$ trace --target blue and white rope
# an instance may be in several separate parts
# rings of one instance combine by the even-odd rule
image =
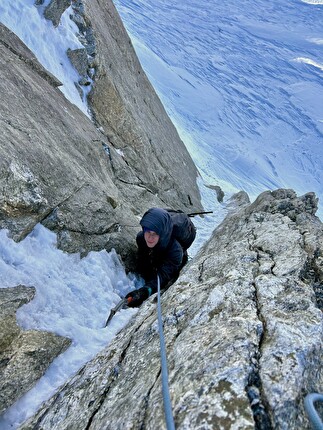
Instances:
[[[305,397],[304,402],[304,406],[306,411],[308,415],[313,429],[316,430],[323,430],[323,424],[321,419],[315,408],[314,403],[319,401],[323,402],[323,396],[322,394],[314,393],[310,393]]]
[[[161,363],[162,381],[162,389],[165,415],[167,430],[175,430],[175,428],[170,397],[168,381],[168,376],[167,361],[165,343],[162,320],[161,302],[160,287],[160,279],[157,273],[157,294],[158,300],[157,304],[158,312],[158,322],[160,342]]]

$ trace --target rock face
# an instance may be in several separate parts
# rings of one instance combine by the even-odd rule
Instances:
[[[35,294],[35,289],[22,286],[18,286],[13,288],[0,288],[0,369],[1,373],[0,386],[0,414],[4,412],[7,408],[26,392],[33,387],[38,380],[44,373],[55,357],[64,351],[70,344],[70,340],[48,332],[42,332],[34,330],[22,331],[17,324],[15,314],[17,309],[24,304],[32,300]]]
[[[317,202],[314,194],[310,193],[298,198],[291,189],[262,193],[254,203],[231,205],[231,211],[193,261],[188,264],[177,281],[162,297],[165,336],[167,348],[170,393],[176,429],[309,429],[309,424],[303,406],[304,396],[310,392],[321,392],[323,386],[322,351],[323,327],[321,293],[323,270],[323,236],[322,223],[315,216]],[[155,301],[153,297],[139,309],[137,315],[106,349],[90,362],[41,408],[37,415],[23,425],[21,429],[142,429],[165,429],[161,383],[159,342]]]
[[[199,192],[196,183],[197,171],[187,151],[140,66],[129,39],[111,1],[105,2],[73,2],[72,18],[78,25],[85,48],[67,53],[80,75],[80,82],[76,83],[81,91],[81,84],[88,85],[91,79],[93,86],[89,100],[94,120],[90,119],[66,99],[58,88],[62,84],[43,68],[25,45],[4,26],[0,25],[0,65],[2,72],[0,87],[2,101],[0,111],[1,130],[0,147],[0,228],[8,228],[14,240],[22,240],[39,221],[58,233],[58,246],[64,250],[75,252],[115,248],[127,265],[133,247],[140,217],[151,206],[173,207],[190,211],[201,208]],[[53,0],[46,5],[45,14],[56,26],[69,1]]]
[[[109,133],[108,137],[113,146],[121,150],[128,164],[135,170],[140,182],[152,193],[167,199],[170,203],[178,200],[188,207],[199,204],[193,191],[196,186],[196,170],[191,159],[187,156],[185,147],[179,139],[175,128],[170,121],[165,122],[166,113],[162,104],[155,95],[151,85],[142,69],[137,57],[132,54],[131,42],[119,20],[117,13],[112,1],[102,2],[95,0],[86,3],[85,12],[85,21],[90,22],[95,32],[96,46],[97,47],[95,84],[89,98],[92,110],[97,121]],[[179,191],[178,184],[182,184]],[[124,186],[128,187],[127,181]]]
[[[52,0],[44,8],[45,17],[58,26],[62,14],[69,6],[71,17],[78,27],[83,47],[66,53],[81,77],[76,84],[81,94],[86,86],[92,85],[88,100],[92,120],[67,100],[59,90],[60,82],[41,66],[26,46],[0,23],[1,108],[0,169],[0,228],[8,228],[14,240],[22,240],[38,222],[57,232],[59,248],[74,252],[115,248],[129,269],[140,216],[151,206],[173,207],[193,212],[202,208],[196,183],[197,171],[139,63],[112,1]],[[264,193],[251,205],[246,194],[241,192],[228,207],[229,214],[197,256],[184,270],[177,282],[162,296],[164,324],[169,370],[170,393],[176,429],[309,429],[309,424],[302,404],[307,392],[323,392],[322,355],[323,326],[322,319],[323,237],[322,224],[315,216],[317,202],[313,192],[298,198],[291,189]],[[21,428],[26,429],[165,429],[161,382],[161,374],[155,297],[142,306],[134,319],[109,346],[84,367]],[[70,341],[50,333],[20,330],[15,319],[16,309],[33,298],[35,290],[19,287],[0,290],[0,414],[40,379],[55,356],[68,347]],[[42,5],[44,0],[36,0],[35,5]]]

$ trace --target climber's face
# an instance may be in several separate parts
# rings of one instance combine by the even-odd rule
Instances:
[[[144,237],[147,245],[149,248],[153,248],[157,244],[159,240],[159,236],[156,232],[152,231],[145,231],[144,233]]]

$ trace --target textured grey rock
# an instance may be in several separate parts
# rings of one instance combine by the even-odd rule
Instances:
[[[45,372],[55,357],[65,350],[70,344],[70,340],[52,333],[33,330],[23,331],[17,326],[15,314],[17,309],[24,304],[29,302],[35,296],[35,289],[22,286],[18,286],[13,288],[0,288],[0,372],[1,376],[0,381],[0,415],[19,398],[36,384],[38,380]]]
[[[79,82],[80,85],[90,85],[90,81],[87,77],[88,73],[88,62],[87,53],[85,48],[81,48],[79,49],[75,49],[73,50],[69,49],[67,50],[67,54],[72,64],[77,71],[81,77],[80,81]]]
[[[323,317],[315,295],[316,284],[321,282],[323,271],[322,259],[323,243],[322,223],[315,216],[317,201],[313,193],[298,198],[292,190],[279,190],[261,194],[255,202],[230,213],[196,257],[184,270],[177,282],[162,297],[164,327],[168,359],[170,391],[176,429],[183,429],[310,429],[303,407],[303,399],[307,392],[321,392],[323,387],[322,358]],[[90,362],[31,418],[20,428],[27,429],[141,429],[165,429],[160,372],[159,344],[154,297],[142,306],[134,319],[115,339],[109,347]]]
[[[46,7],[44,13],[45,18],[52,21],[53,25],[56,27],[58,26],[62,15],[65,11],[71,4],[71,0],[51,0]]]
[[[92,26],[91,22],[88,19],[85,12],[85,2],[81,0],[76,0],[78,1],[73,1],[72,6],[73,13],[69,16],[72,20],[77,26],[79,30],[78,38],[86,50],[88,55],[88,63],[90,67],[96,67],[96,62],[95,58],[97,55],[97,45],[96,40]]]
[[[225,195],[223,191],[220,186],[216,185],[205,185],[209,188],[215,191],[217,195],[217,201],[221,203],[223,202],[224,195]]]
[[[29,287],[29,288],[22,286],[18,286],[14,288],[0,288],[0,351],[4,351],[8,347],[21,331],[17,324],[16,319],[16,312],[19,307],[33,299],[35,295],[35,288]]]
[[[1,115],[2,136],[1,134],[0,182],[2,191],[0,195],[0,227],[9,229],[13,238],[18,241],[31,231],[36,223],[51,218],[51,227],[60,234],[59,239],[61,247],[67,250],[76,251],[117,247],[118,234],[114,232],[101,235],[96,215],[105,218],[108,232],[108,226],[117,222],[131,227],[120,228],[124,236],[125,254],[133,240],[134,232],[138,221],[128,205],[123,205],[123,199],[113,182],[111,162],[102,145],[106,140],[89,119],[73,105],[70,104],[60,92],[46,81],[23,58],[0,43],[2,79],[0,84],[3,101]],[[115,167],[124,164],[122,158],[111,148],[111,155],[114,159]],[[90,205],[95,205],[95,209],[89,214]],[[28,49],[24,47],[24,55],[28,55]],[[117,207],[112,207],[111,202],[116,202]],[[86,213],[82,215],[83,207]]]
[[[91,24],[95,34],[96,44],[96,64],[95,83],[89,97],[90,106],[96,120],[104,129],[107,136],[111,136],[110,142],[118,149],[123,151],[125,161],[134,169],[147,190],[153,195],[155,194],[165,202],[166,206],[178,205],[180,202],[187,207],[200,205],[198,195],[194,191],[196,184],[197,171],[190,157],[174,126],[167,116],[165,109],[156,95],[135,54],[130,40],[120,20],[112,1],[108,0],[103,3],[95,0],[90,2],[83,2],[85,20]],[[128,181],[119,176],[120,184],[123,188],[129,188]]]
[[[1,131],[0,148],[0,228],[8,228],[14,240],[21,240],[32,230],[36,223],[41,222],[58,233],[58,246],[66,251],[86,253],[90,250],[110,249],[115,248],[129,267],[135,246],[134,238],[139,228],[139,218],[149,206],[173,206],[192,209],[185,192],[181,191],[181,184],[190,183],[192,199],[200,208],[198,190],[193,178],[188,179],[192,172],[188,170],[183,173],[187,179],[181,181],[172,190],[158,189],[159,171],[165,173],[164,162],[160,161],[159,167],[155,164],[151,166],[156,177],[154,184],[139,176],[135,166],[118,153],[105,135],[75,106],[70,103],[57,88],[60,83],[47,73],[28,49],[14,34],[1,24],[0,29],[0,65],[2,72],[0,87],[2,102],[0,112]],[[170,119],[164,114],[154,120],[167,126]],[[117,15],[113,24],[117,28],[120,24]],[[139,151],[136,156],[138,164],[142,156]],[[135,109],[134,105],[128,103],[127,110]],[[150,95],[153,100],[155,95],[152,89]],[[118,139],[127,139],[119,134]],[[107,95],[102,92],[102,100]]]
[[[29,66],[32,70],[46,80],[50,84],[55,87],[61,86],[62,84],[59,80],[44,68],[38,61],[34,55],[21,41],[18,37],[5,26],[0,22],[0,45],[2,45],[5,50],[9,51],[13,54],[12,56],[8,55],[8,58],[11,58],[12,61],[17,60],[17,63],[22,62]],[[12,95],[13,87],[11,83],[10,88],[3,86],[4,91],[2,92],[3,100],[6,99],[5,94]],[[11,78],[5,72],[3,76],[2,75],[3,84],[9,84]],[[15,106],[18,107],[19,105]]]

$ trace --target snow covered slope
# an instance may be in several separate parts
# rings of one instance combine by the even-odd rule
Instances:
[[[179,131],[206,182],[219,184],[228,193],[243,189],[253,198],[266,189],[274,189],[278,187],[293,188],[299,194],[314,190],[321,201],[319,214],[322,219],[323,178],[322,174],[323,158],[323,1],[279,0],[268,1],[200,0],[158,0],[151,2],[144,0],[115,0],[116,5],[131,36],[143,66]]]

